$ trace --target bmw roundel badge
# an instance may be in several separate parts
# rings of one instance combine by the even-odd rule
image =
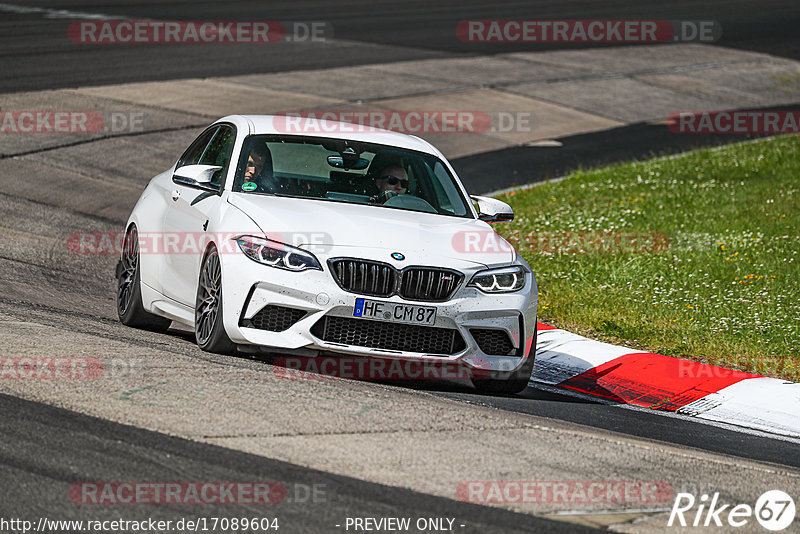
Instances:
[[[401,261],[405,259],[405,257],[402,253],[396,252],[395,252],[391,254],[391,256],[392,258],[398,261]]]

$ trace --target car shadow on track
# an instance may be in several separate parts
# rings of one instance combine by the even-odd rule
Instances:
[[[502,394],[481,392],[474,387],[469,379],[462,377],[454,380],[440,379],[435,377],[420,379],[392,379],[391,368],[380,367],[386,371],[383,376],[370,376],[370,367],[368,363],[377,359],[366,357],[356,357],[332,353],[325,353],[315,357],[294,355],[294,353],[258,352],[235,351],[227,356],[243,360],[260,362],[271,367],[269,370],[276,375],[296,379],[355,380],[416,391],[426,392],[476,402],[485,402],[491,399],[515,399],[519,401],[529,401],[580,404],[597,404],[590,399],[556,392],[551,389],[543,389],[532,383],[522,392],[515,394]],[[168,333],[192,343],[196,343],[193,331],[179,327],[172,327]],[[354,364],[357,362],[364,362],[362,368]],[[341,364],[347,362],[347,367]]]
[[[396,379],[385,377],[370,376],[358,372],[359,367],[351,364],[355,361],[372,362],[370,358],[355,358],[348,356],[326,354],[313,358],[289,357],[279,354],[265,353],[244,355],[240,354],[273,366],[273,371],[277,374],[285,373],[288,378],[308,379],[319,378],[363,381],[410,390],[468,398],[476,402],[496,398],[516,399],[523,401],[593,404],[593,400],[542,389],[531,384],[522,392],[515,394],[502,394],[481,392],[474,387],[469,379],[463,378],[449,380],[433,378],[417,379]],[[348,361],[349,369],[342,365],[326,365],[326,363]],[[369,366],[365,364],[364,368],[369,369]]]

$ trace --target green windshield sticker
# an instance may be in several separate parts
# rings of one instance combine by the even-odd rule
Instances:
[[[248,192],[253,191],[257,188],[257,184],[253,182],[244,182],[242,186],[242,190]]]

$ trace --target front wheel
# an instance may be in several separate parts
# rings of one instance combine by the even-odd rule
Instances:
[[[535,360],[537,342],[538,324],[535,328],[531,348],[528,357],[524,364],[518,369],[510,373],[502,373],[508,376],[487,378],[473,381],[475,388],[479,391],[487,393],[502,394],[515,394],[524,390],[530,381],[534,366]]]
[[[212,247],[204,259],[201,269],[197,293],[195,311],[195,335],[197,344],[204,351],[216,353],[229,353],[234,351],[235,345],[230,339],[225,331],[223,322],[222,280],[220,259],[216,248]]]

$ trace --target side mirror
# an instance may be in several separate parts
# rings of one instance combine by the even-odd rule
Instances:
[[[222,166],[206,165],[186,165],[175,170],[172,179],[174,183],[210,192],[219,193],[221,189],[221,184],[212,183],[213,174],[221,170]]]
[[[494,198],[478,196],[470,196],[473,201],[477,202],[479,214],[478,215],[479,219],[489,223],[505,222],[513,220],[514,216],[513,209],[506,203]]]

